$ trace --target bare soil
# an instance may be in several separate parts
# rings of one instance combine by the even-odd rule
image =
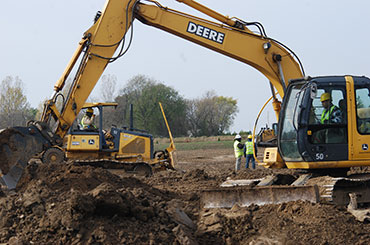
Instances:
[[[177,171],[167,171],[159,172],[148,178],[142,177],[128,176],[120,172],[86,166],[77,166],[72,163],[66,163],[58,165],[30,164],[16,190],[11,192],[5,191],[0,194],[0,243],[11,244],[370,244],[370,224],[358,222],[346,209],[328,204],[315,204],[301,201],[275,205],[242,207],[235,206],[231,209],[202,209],[199,203],[201,191],[218,185],[229,177],[234,179],[257,178],[279,172],[285,173],[291,170],[274,170],[259,168],[255,170],[243,170],[234,174],[234,158],[231,150],[203,150],[181,151],[177,153],[178,162]]]

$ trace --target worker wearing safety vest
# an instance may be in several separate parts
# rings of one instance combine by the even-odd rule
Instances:
[[[96,126],[94,124],[95,114],[94,116],[93,110],[92,108],[88,108],[86,111],[86,112],[81,121],[81,125],[83,130],[95,130],[96,128]]]
[[[253,162],[252,163],[252,168],[255,169],[255,161],[254,154],[253,152],[255,148],[255,153],[257,156],[257,149],[256,144],[254,147],[253,144],[252,139],[252,135],[248,135],[248,138],[246,142],[245,141],[244,154],[246,158],[246,164],[245,166],[247,170],[249,167],[249,161]]]
[[[236,160],[235,167],[235,171],[236,171],[240,170],[241,160],[243,153],[244,146],[241,142],[242,138],[239,134],[234,137],[234,151]]]
[[[332,104],[332,99],[330,93],[323,93],[320,98],[320,100],[324,109],[321,115],[321,118],[320,123],[323,124],[339,124],[343,123],[342,117],[342,112],[339,107],[336,106]],[[318,137],[317,137],[321,143],[340,143],[345,142],[345,138],[343,137],[345,134],[342,128],[326,128],[323,130],[319,131]]]
[[[320,98],[320,100],[324,109],[321,116],[321,124],[335,124],[342,123],[342,113],[340,109],[336,106],[332,104],[332,101],[330,93],[323,93]]]

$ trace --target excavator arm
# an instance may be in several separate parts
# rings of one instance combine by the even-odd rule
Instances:
[[[0,157],[3,161],[0,166],[4,180],[8,186],[15,186],[21,174],[24,167],[32,156],[53,146],[61,146],[64,137],[108,64],[116,60],[124,54],[124,42],[131,42],[128,33],[133,22],[136,18],[143,23],[165,31],[242,62],[255,68],[265,75],[271,84],[272,94],[275,95],[275,89],[283,99],[287,82],[293,78],[301,78],[303,74],[299,61],[289,49],[277,41],[267,37],[260,24],[246,22],[236,18],[228,18],[192,0],[177,0],[221,22],[219,23],[214,22],[164,7],[156,1],[145,1],[145,4],[137,0],[107,0],[102,13],[98,12],[93,26],[86,31],[76,50],[61,77],[54,86],[54,92],[51,98],[45,104],[41,121],[29,123],[27,127],[10,128],[0,132]],[[60,95],[66,80],[78,61],[80,61],[72,84],[60,110],[57,109],[56,102]],[[280,103],[275,96],[273,104],[277,117],[280,109]],[[252,24],[260,28],[260,34],[254,33],[246,27]],[[21,150],[26,148],[30,141],[34,145],[26,153]],[[56,125],[51,126],[51,119],[55,119]],[[115,52],[120,46],[120,52]],[[22,151],[22,157],[17,157]]]
[[[55,93],[47,103],[43,114],[42,121],[47,122],[51,115],[59,122],[54,134],[63,138],[99,79],[107,65],[119,57],[121,53],[113,57],[118,47],[124,43],[133,20],[138,19],[143,23],[165,31],[245,63],[255,68],[265,75],[282,98],[288,81],[293,78],[299,78],[303,76],[302,70],[296,59],[288,49],[276,41],[261,34],[255,34],[247,28],[247,23],[238,19],[234,20],[218,13],[194,1],[188,0],[178,1],[184,3],[223,23],[217,23],[164,7],[155,1],[147,1],[151,4],[144,4],[139,1],[127,0],[108,0],[103,10],[95,19],[95,24],[85,32],[74,55],[60,78],[54,86]],[[81,61],[64,105],[60,112],[53,107],[56,96],[63,87],[68,76],[80,57]],[[278,116],[279,107],[275,108]]]

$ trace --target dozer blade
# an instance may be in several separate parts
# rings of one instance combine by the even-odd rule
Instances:
[[[257,205],[278,204],[293,201],[303,200],[304,201],[309,201],[315,203],[319,202],[319,192],[318,188],[315,184],[314,186],[272,186],[250,187],[230,187],[202,191],[201,202],[201,206],[204,208],[231,208],[236,204],[242,207],[246,207],[253,204]]]
[[[36,153],[40,153],[43,149],[43,145],[48,143],[34,126],[29,127],[19,127],[7,128],[0,131],[0,157],[1,183],[6,185],[10,189],[15,188],[28,162]]]
[[[175,168],[177,161],[177,154],[176,150],[171,150],[173,151],[168,151],[169,153],[169,158],[170,166],[167,166],[171,169],[175,169]]]

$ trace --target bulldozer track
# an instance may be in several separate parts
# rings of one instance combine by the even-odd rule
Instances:
[[[122,161],[111,159],[106,159],[102,158],[104,159],[82,160],[73,160],[74,164],[79,165],[87,165],[97,167],[101,167],[107,169],[121,169],[125,171],[126,173],[143,175],[144,176],[150,176],[152,175],[154,166],[147,162],[129,161]]]

